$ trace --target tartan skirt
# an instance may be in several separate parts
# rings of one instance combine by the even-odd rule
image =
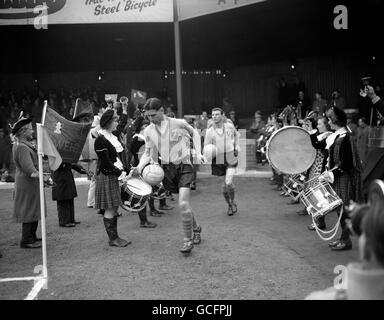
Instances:
[[[355,199],[354,191],[352,187],[352,183],[350,175],[345,172],[339,176],[335,177],[334,184],[333,182],[332,187],[337,195],[342,199],[344,205],[349,205],[349,201]]]
[[[118,177],[114,175],[105,175],[100,172],[96,177],[95,203],[95,209],[111,209],[118,206],[122,204],[120,186],[119,187]]]

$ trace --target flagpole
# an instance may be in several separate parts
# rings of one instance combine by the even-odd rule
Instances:
[[[178,14],[178,0],[173,0],[174,18],[174,27],[175,49],[175,56],[176,62],[175,64],[176,68],[175,72],[176,76],[176,81],[177,101],[177,112],[178,118],[183,118],[182,91],[182,70],[181,49],[181,45],[180,32]]]
[[[48,101],[46,100],[45,99],[44,104],[42,115],[42,119],[41,124],[43,125],[45,124],[46,110],[47,112]]]
[[[78,105],[79,98],[77,98],[75,104],[75,106],[73,114],[73,120],[75,118]]]
[[[43,171],[43,166],[42,137],[42,124],[37,123],[37,135],[38,155],[39,177],[40,198],[41,218],[41,222],[42,244],[43,266],[43,277],[45,281],[46,286],[48,282],[47,261],[46,238],[46,231],[45,208],[45,196],[44,192]],[[45,112],[43,116],[45,119]]]

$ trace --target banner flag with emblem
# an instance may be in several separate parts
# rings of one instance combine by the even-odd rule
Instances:
[[[70,163],[76,163],[78,162],[88,135],[91,128],[92,122],[80,123],[68,120],[49,107],[47,106],[43,113],[43,125],[48,135],[61,157],[63,162]]]
[[[43,154],[46,156],[48,156],[48,160],[49,166],[52,171],[56,171],[58,169],[62,162],[62,158],[51,139],[45,127],[44,128],[41,124],[37,124],[37,134],[38,148],[38,152]]]

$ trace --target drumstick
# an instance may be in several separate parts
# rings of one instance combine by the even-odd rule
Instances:
[[[323,175],[324,174],[319,174],[321,175],[318,175],[305,182],[306,183],[308,183],[314,180],[319,178],[319,177]],[[335,167],[332,169],[325,172],[331,172],[339,168],[337,167]]]

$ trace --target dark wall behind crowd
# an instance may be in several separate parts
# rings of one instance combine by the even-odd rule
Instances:
[[[272,113],[279,104],[277,83],[282,77],[289,83],[293,84],[297,76],[304,83],[311,102],[315,92],[321,91],[324,98],[329,99],[332,91],[338,88],[345,99],[347,108],[357,108],[357,104],[361,75],[371,75],[378,79],[384,79],[384,68],[379,66],[380,61],[374,61],[371,56],[359,57],[337,55],[297,59],[294,63],[295,69],[291,69],[292,61],[269,62],[234,68],[229,70],[221,70],[221,74],[217,74],[215,70],[197,70],[199,72],[188,71],[183,77],[183,101],[185,114],[197,114],[203,109],[208,109],[214,106],[222,106],[222,97],[227,97],[241,117],[249,116],[257,109]],[[131,88],[147,91],[149,96],[155,95],[165,87],[176,105],[175,75],[168,73],[167,79],[163,70],[143,71],[105,71],[100,82],[98,78],[100,72],[65,72],[41,74],[0,74],[0,84],[2,88],[20,89],[24,86],[32,87],[36,78],[40,87],[44,89],[65,87],[70,88],[93,86],[111,93],[118,93],[129,97]]]

